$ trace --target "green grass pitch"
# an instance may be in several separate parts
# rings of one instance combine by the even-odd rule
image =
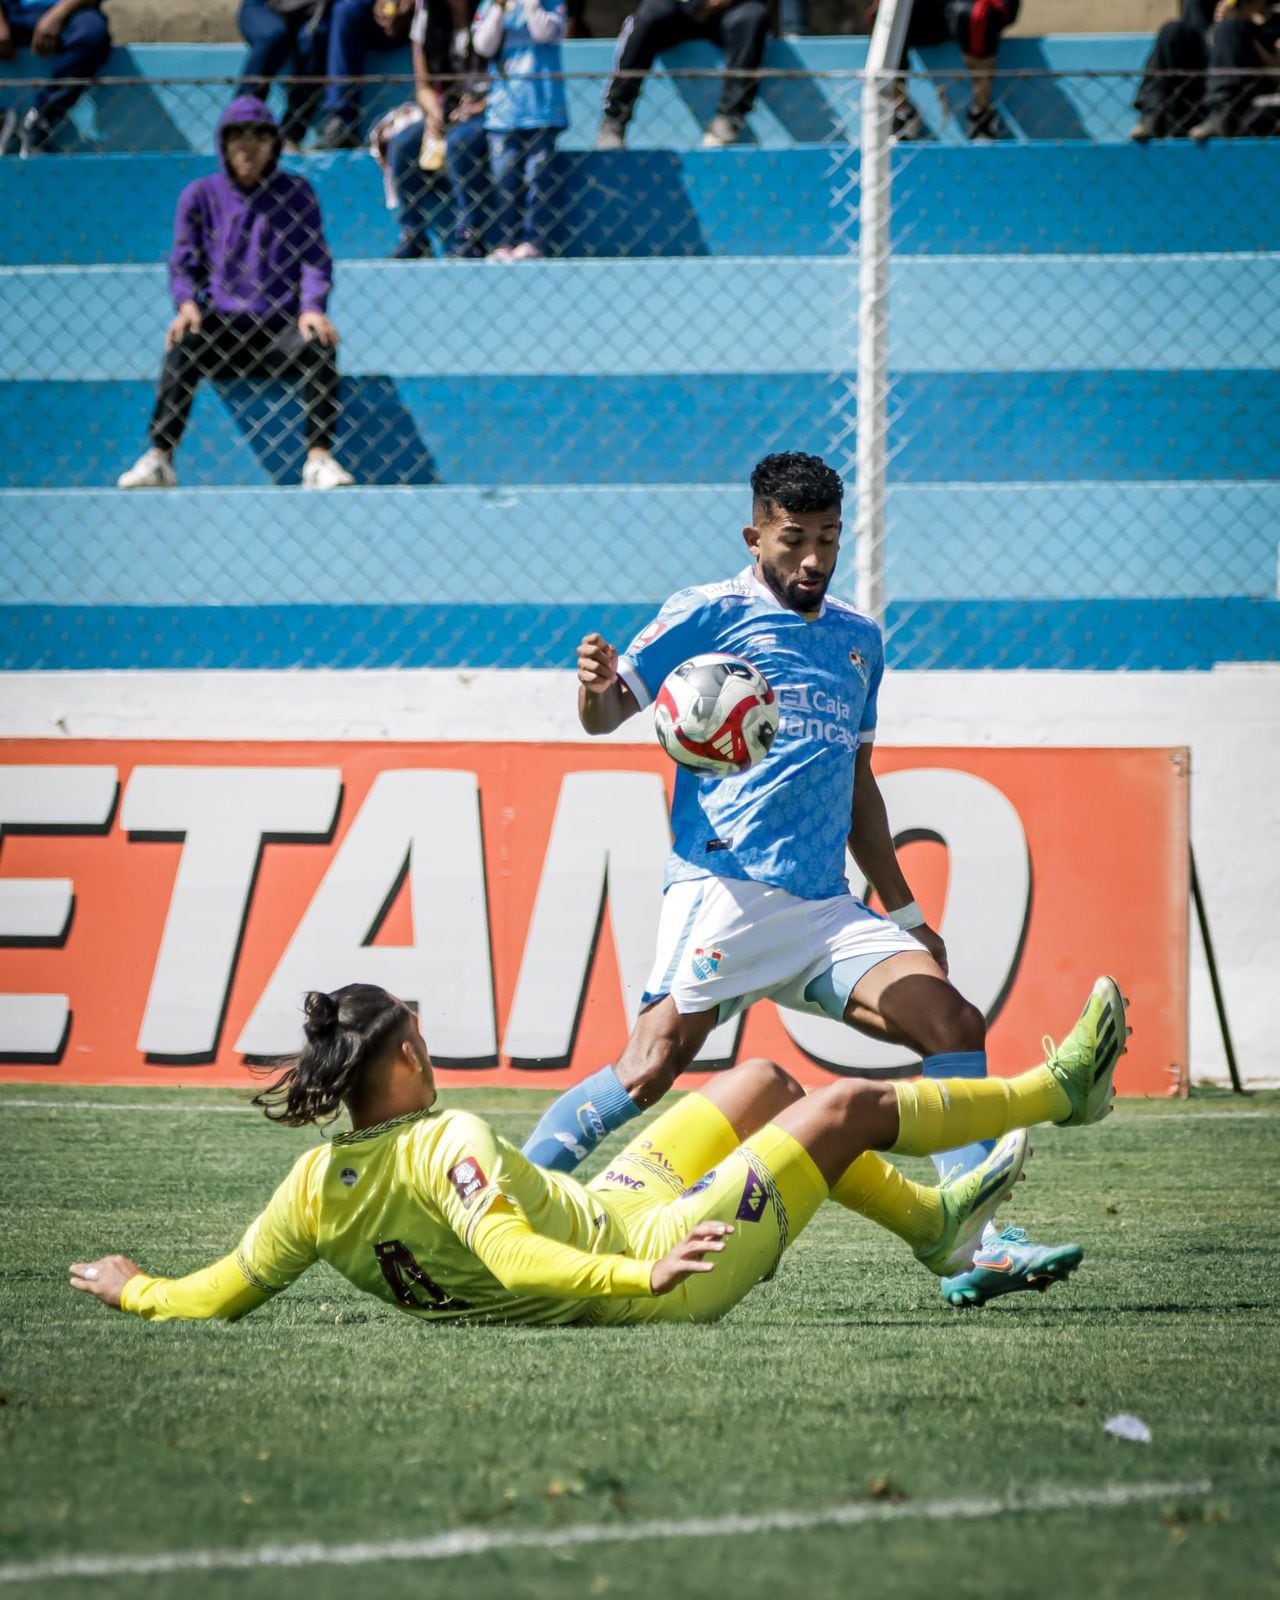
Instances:
[[[1012,1217],[1044,1239],[1078,1239],[1087,1259],[1070,1285],[956,1313],[895,1240],[835,1207],[825,1207],[768,1284],[718,1327],[601,1330],[433,1329],[360,1297],[324,1267],[241,1324],[142,1325],[67,1290],[67,1263],[118,1248],[155,1271],[182,1272],[226,1251],[311,1135],[272,1128],[231,1093],[0,1087],[6,1155],[0,1175],[0,1596],[342,1597],[747,1597],[1171,1596],[1280,1596],[1280,1096],[1126,1104],[1100,1129],[1043,1131]],[[15,1579],[15,1564],[306,1543],[369,1545],[354,1564]],[[856,1525],[519,1549],[507,1537],[520,1532],[862,1506]],[[545,1096],[476,1090],[444,1098],[471,1106],[519,1140]],[[452,1558],[376,1560],[379,1546],[476,1529],[484,1547]],[[1094,1510],[1051,1506],[1065,1491],[1203,1482],[1202,1486]],[[1039,1496],[1050,1508],[959,1519],[952,1501]],[[1106,1417],[1136,1412],[1153,1430],[1150,1445],[1105,1436]]]

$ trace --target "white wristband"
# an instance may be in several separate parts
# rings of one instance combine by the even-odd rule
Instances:
[[[886,916],[902,929],[908,931],[925,925],[926,919],[917,903],[913,900],[904,906],[891,910],[886,910]]]

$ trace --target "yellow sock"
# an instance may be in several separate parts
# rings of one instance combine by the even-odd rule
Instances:
[[[876,1152],[868,1151],[855,1160],[831,1190],[832,1199],[894,1233],[915,1250],[929,1249],[940,1240],[945,1219],[942,1201],[936,1188],[922,1186],[906,1177]]]
[[[928,1155],[1003,1136],[1010,1130],[1064,1118],[1071,1108],[1067,1095],[1047,1067],[1040,1066],[1011,1079],[919,1079],[896,1083],[900,1125],[898,1139],[891,1149],[900,1154]]]

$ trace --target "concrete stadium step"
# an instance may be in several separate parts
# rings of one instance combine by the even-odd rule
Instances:
[[[342,490],[328,493],[281,489],[180,489],[169,491],[0,491],[0,604],[33,606],[390,605],[412,599],[438,605],[620,604],[660,598],[691,581],[709,581],[741,567],[745,490],[737,484]],[[1275,598],[1280,482],[1243,483],[983,484],[890,487],[886,581],[889,594],[931,600],[1041,600],[1220,597]],[[847,558],[837,578],[837,593],[852,595],[853,563]],[[690,550],[697,550],[700,570],[690,571]]]
[[[856,244],[857,162],[847,147],[809,146],[786,150],[563,152],[555,157],[544,182],[551,222],[549,254],[574,257],[799,256],[847,254]],[[0,162],[0,213],[5,265],[157,264],[170,254],[176,201],[185,185],[216,170],[210,156],[186,154],[76,156],[53,161]],[[397,215],[386,207],[381,172],[366,151],[285,158],[285,169],[307,177],[317,189],[331,252],[345,259],[386,259],[399,238]],[[441,255],[450,242],[454,211],[446,183],[439,183],[429,222]]]
[[[437,605],[411,602],[371,606],[0,606],[0,670],[412,668],[572,668],[576,643],[590,629],[624,642],[652,620],[656,599],[631,604]],[[1280,601],[1227,598],[1028,601],[891,601],[885,610],[886,657],[891,670],[1209,670],[1222,663],[1270,661],[1280,657]]]
[[[1180,141],[1145,149],[1130,145],[1005,145],[977,151],[932,144],[898,150],[894,156],[893,248],[913,254],[1141,254],[1267,250],[1280,234],[1280,188],[1273,182],[1275,154],[1264,140],[1197,148]],[[561,152],[547,183],[553,217],[550,253],[578,257],[846,255],[858,246],[858,153],[845,147],[809,147],[786,150]],[[7,266],[159,263],[170,251],[175,203],[185,184],[214,170],[210,157],[184,153],[0,162],[0,235]],[[397,217],[385,208],[380,173],[365,151],[286,159],[286,167],[316,184],[332,253],[343,259],[385,259],[397,241]],[[447,192],[442,186],[430,221],[441,251],[454,220]]]
[[[209,150],[216,120],[244,56],[238,45],[135,45],[114,50],[103,77],[147,79],[141,87],[98,87],[78,107],[62,148],[136,151]],[[1012,138],[1122,142],[1132,121],[1133,74],[1139,73],[1151,46],[1150,34],[1125,35],[1068,35],[1004,40],[999,56],[1002,74],[1031,74],[1020,84],[1007,81],[1000,88]],[[766,72],[812,75],[765,80],[747,137],[764,148],[858,137],[857,85],[849,78],[865,65],[867,39],[844,37],[771,40],[765,57]],[[665,54],[645,86],[630,138],[636,148],[694,148],[715,109],[722,54],[698,41]],[[603,80],[611,70],[613,40],[570,41],[563,49],[571,120],[565,146],[583,150],[594,143]],[[400,79],[398,84],[369,85],[365,108],[370,119],[412,96],[409,51],[370,52],[369,74]],[[964,136],[955,116],[945,116],[932,89],[921,84],[918,101],[934,138],[960,143]],[[910,65],[917,71],[963,74],[959,52],[950,45],[911,54]],[[0,81],[35,77],[39,67],[26,51],[16,63],[0,64]],[[962,114],[969,92],[958,86],[952,109]],[[165,82],[176,79],[222,79],[224,86]],[[680,72],[707,72],[708,77],[673,79]],[[1050,83],[1043,73],[1067,74]]]
[[[475,376],[343,379],[336,451],[364,486],[733,483],[748,469],[744,440],[757,455],[776,444],[821,449],[843,413],[851,451],[854,418],[845,380],[820,373],[609,377]],[[891,388],[890,474],[894,484],[979,484],[1090,481],[1250,481],[1272,473],[1274,443],[1266,431],[1240,425],[1241,419],[1280,415],[1280,372],[1085,373],[898,374]],[[10,445],[0,463],[0,487],[99,488],[109,485],[140,450],[155,391],[151,381],[0,383],[0,434]],[[305,452],[300,402],[280,385],[201,385],[179,461],[183,487],[297,485]],[[49,439],[76,440],[76,449],[50,453]]]
[[[636,376],[657,374],[850,372],[855,365],[857,259],[710,259],[519,263],[341,263],[331,309],[344,334],[343,371],[389,378],[475,374]],[[1280,366],[1280,328],[1264,290],[1278,257],[1239,255],[1216,257],[899,257],[891,276],[890,348],[896,370],[906,372],[1266,370]],[[0,268],[0,381],[154,379],[171,310],[163,267]]]
[[[212,151],[214,129],[245,55],[238,46],[131,46],[113,51],[102,77],[146,80],[140,84],[95,87],[76,109],[57,147],[64,151]],[[866,39],[771,40],[766,55],[766,72],[786,75],[766,79],[748,127],[747,140],[763,148],[786,148],[802,143],[857,140],[857,74],[866,59]],[[667,53],[646,84],[629,140],[635,148],[696,149],[716,107],[724,55],[707,43],[694,42]],[[570,41],[563,49],[570,126],[562,141],[569,150],[594,147],[604,83],[612,69],[613,40]],[[364,107],[366,129],[382,113],[413,98],[409,50],[370,51]],[[17,63],[0,64],[0,81],[37,75],[26,52]],[[702,77],[672,78],[671,73],[703,73]],[[279,90],[273,90],[273,106],[284,107]]]

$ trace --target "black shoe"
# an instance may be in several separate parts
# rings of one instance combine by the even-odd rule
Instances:
[[[990,106],[981,110],[971,105],[967,113],[967,136],[970,141],[1000,140],[1006,136],[1005,128],[995,108]]]
[[[926,131],[923,119],[913,103],[908,102],[904,105],[895,106],[892,117],[891,137],[898,142],[915,142],[924,138]]]
[[[334,151],[360,148],[362,141],[358,126],[347,121],[334,113],[326,119],[316,140],[313,147],[317,151]]]
[[[22,119],[20,134],[20,156],[26,158],[40,153],[47,149],[53,137],[54,126],[33,107]]]
[[[401,234],[399,242],[391,254],[391,260],[415,260],[428,259],[433,255],[429,240],[422,234],[406,231]]]
[[[448,253],[449,259],[464,260],[483,260],[487,253],[483,240],[477,233],[462,230],[456,238]]]

